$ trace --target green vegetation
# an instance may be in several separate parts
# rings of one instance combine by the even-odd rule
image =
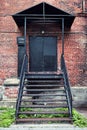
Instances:
[[[80,114],[74,109],[73,110],[73,122],[75,126],[83,127],[87,127],[87,118],[86,118]]]
[[[0,108],[0,127],[9,127],[15,120],[15,109],[11,108]],[[73,110],[73,124],[76,126],[83,127],[87,127],[87,118],[86,118],[81,115],[74,109]],[[67,117],[67,115],[65,114],[32,114],[30,115],[22,114],[18,116],[21,118],[47,118],[62,117]],[[57,111],[55,112],[62,111],[67,111],[67,109],[65,108],[57,108],[53,110]],[[20,110],[23,111],[33,111],[33,109],[29,108],[25,109],[27,108],[24,108]],[[38,110],[38,111],[42,111],[40,110],[42,109]]]
[[[11,108],[0,108],[0,127],[9,127],[15,120],[15,109]]]

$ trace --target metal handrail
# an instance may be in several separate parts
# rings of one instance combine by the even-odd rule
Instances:
[[[17,100],[16,107],[16,113],[15,114],[17,119],[20,103],[20,102],[23,90],[24,81],[26,68],[25,66],[26,66],[27,55],[25,54],[23,58],[22,66],[20,75],[20,79],[19,88]]]
[[[68,96],[67,99],[68,97],[68,101],[69,107],[70,117],[72,117],[72,95],[70,86],[68,74],[65,62],[64,55],[62,53],[61,58],[61,68],[63,72],[64,76],[65,83],[66,91]]]

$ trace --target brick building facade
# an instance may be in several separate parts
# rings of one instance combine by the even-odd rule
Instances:
[[[84,5],[84,2],[81,0],[69,0],[67,3],[67,0],[44,0],[44,2],[46,2],[51,5],[52,5],[57,8],[75,16],[74,22],[73,23],[69,31],[65,31],[65,40],[64,38],[65,46],[65,57],[70,80],[71,86],[87,86],[87,4],[86,0]],[[20,29],[15,22],[12,16],[12,15],[31,7],[36,5],[42,2],[42,0],[18,0],[20,1],[14,0],[15,1],[9,0],[10,1],[5,0],[1,0],[0,3],[1,3],[0,8],[0,84],[2,85],[5,79],[6,80],[8,78],[17,77],[18,75],[18,52],[17,37],[23,36],[23,32],[21,27]],[[59,36],[58,39],[58,54],[59,52],[58,60],[59,62],[61,50],[61,36]],[[57,31],[53,29],[51,30],[50,28],[50,31],[54,31],[53,30],[56,32]],[[49,30],[49,26],[45,28],[48,30]],[[28,40],[27,39],[27,44],[29,44]],[[85,8],[84,10],[83,12],[83,8]]]

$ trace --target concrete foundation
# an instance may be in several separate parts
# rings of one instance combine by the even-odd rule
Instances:
[[[9,79],[4,82],[3,86],[0,86],[0,106],[8,106],[15,107],[17,97],[18,93],[19,79],[15,79],[17,78],[13,79]],[[73,107],[87,107],[87,86],[73,86],[75,87],[71,87],[72,94],[73,100]]]
[[[71,91],[72,90],[73,103],[73,107],[87,107],[87,86],[83,86],[81,87],[75,86],[77,87],[72,87]]]

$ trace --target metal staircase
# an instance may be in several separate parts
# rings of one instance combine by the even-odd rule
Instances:
[[[32,73],[34,74],[28,73],[27,74],[25,70],[26,58],[26,54],[24,57],[21,74],[20,81],[19,91],[18,96],[16,107],[16,123],[29,123],[33,122],[36,123],[40,123],[47,122],[45,123],[56,122],[71,122],[72,120],[72,97],[69,83],[68,78],[67,72],[63,54],[61,57],[61,73],[57,74],[51,74],[53,73],[45,74],[38,74]]]

